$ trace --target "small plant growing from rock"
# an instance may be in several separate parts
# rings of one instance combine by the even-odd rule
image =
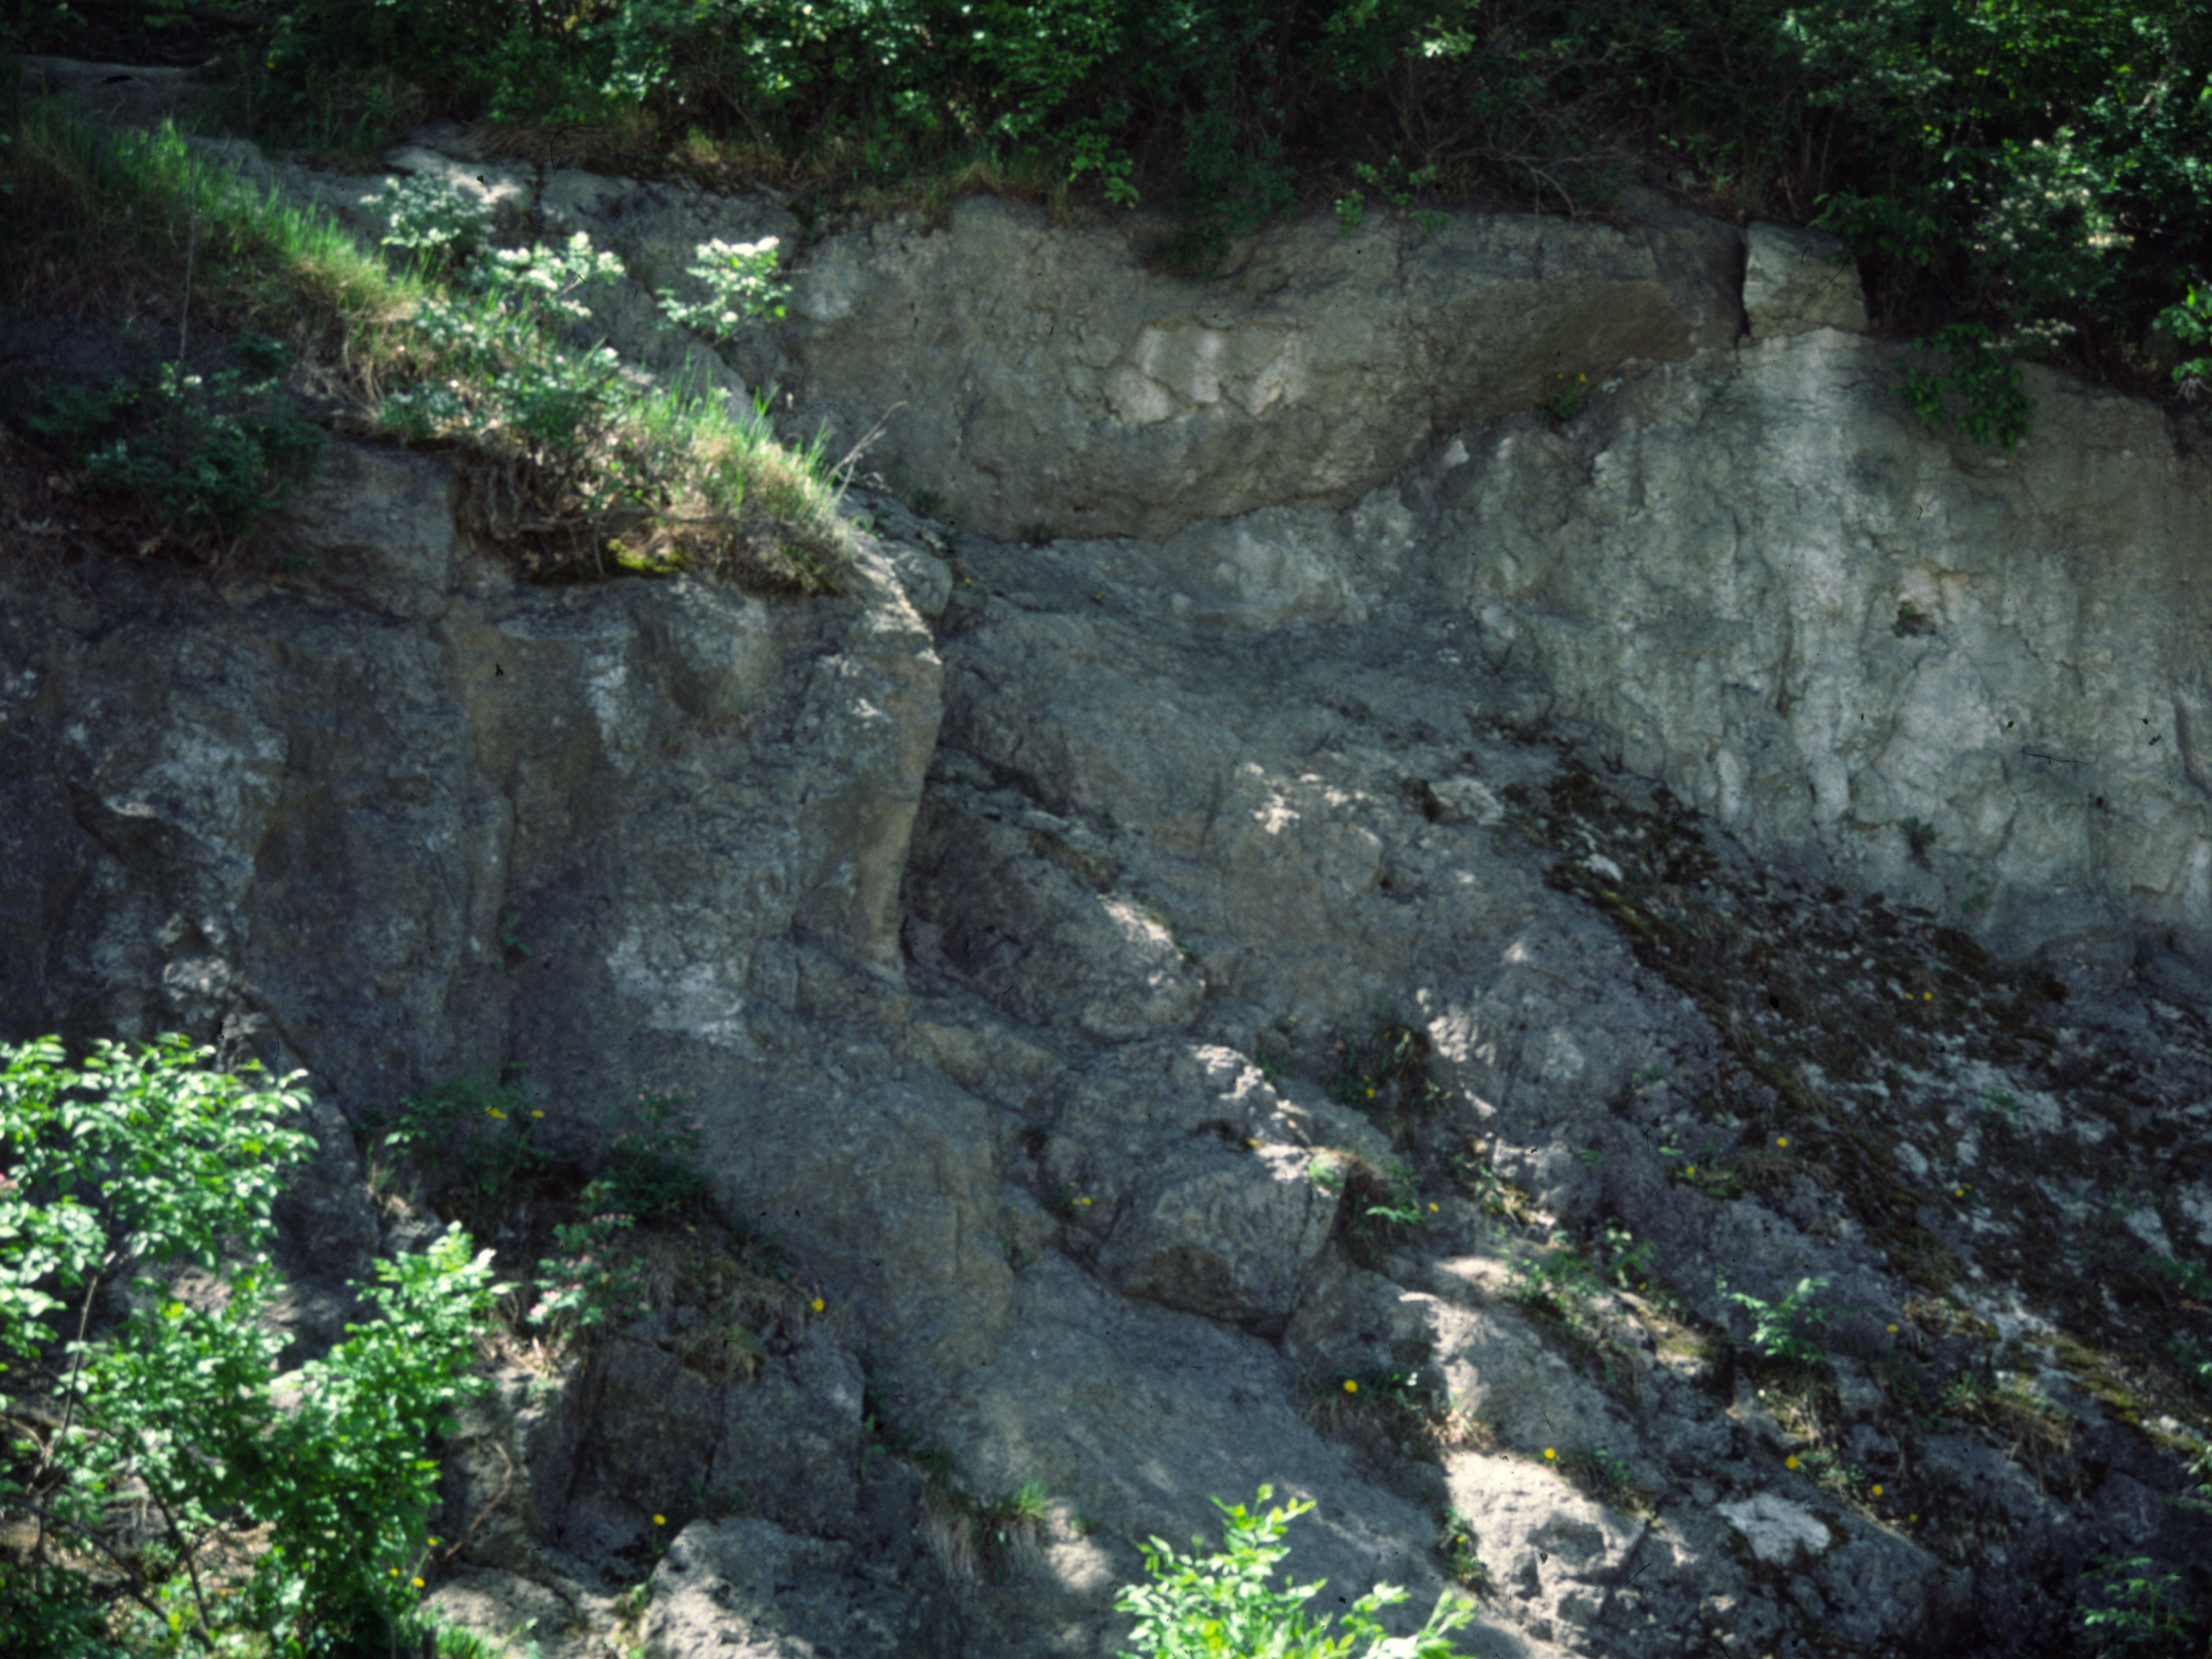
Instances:
[[[1562,432],[1580,413],[1587,397],[1588,383],[1586,375],[1577,375],[1571,382],[1563,372],[1555,377],[1551,390],[1540,402],[1540,411],[1554,432]]]
[[[235,363],[204,373],[168,362],[141,376],[97,390],[57,385],[46,392],[44,410],[26,422],[33,432],[54,442],[78,474],[87,496],[118,498],[134,503],[165,535],[192,550],[219,549],[232,544],[312,475],[327,435],[298,412],[282,385],[290,352],[277,341],[247,334],[234,346]]]
[[[1817,1306],[1817,1298],[1830,1282],[1826,1277],[1801,1278],[1795,1287],[1777,1304],[1771,1304],[1748,1294],[1729,1290],[1725,1277],[1716,1276],[1716,1287],[1723,1299],[1743,1309],[1751,1318],[1751,1344],[1763,1357],[1811,1369],[1824,1365],[1827,1358],[1814,1334],[1832,1318],[1833,1311]]]
[[[2177,1574],[2158,1573],[2151,1558],[2097,1558],[2085,1575],[2081,1617],[2100,1654],[2123,1653],[2176,1644],[2189,1635],[2190,1623],[2177,1594],[2181,1581]]]
[[[658,291],[657,303],[670,324],[690,330],[717,344],[734,339],[748,321],[783,316],[790,286],[774,280],[779,257],[779,238],[770,237],[753,243],[733,244],[717,239],[696,245],[688,274],[708,292],[706,301],[687,302],[665,286]]]
[[[1916,817],[1907,817],[1900,825],[1913,861],[1924,868],[1929,867],[1929,854],[1940,839],[1940,832],[1927,821]]]
[[[1155,1536],[1142,1548],[1149,1584],[1125,1586],[1114,1605],[1136,1619],[1129,1641],[1137,1652],[1168,1659],[1205,1655],[1266,1655],[1274,1659],[1450,1659],[1458,1653],[1449,1633],[1473,1620],[1473,1609],[1441,1596],[1425,1626],[1408,1637],[1392,1638],[1376,1615],[1408,1597],[1403,1588],[1382,1583],[1350,1605],[1338,1631],[1334,1614],[1314,1618],[1304,1610],[1325,1581],[1279,1587],[1270,1581],[1288,1548],[1281,1542],[1289,1521],[1313,1509],[1310,1499],[1260,1510],[1214,1499],[1224,1517],[1223,1547],[1206,1554],[1203,1538],[1193,1538],[1194,1553],[1185,1555]],[[1268,1505],[1273,1488],[1261,1485],[1255,1503]]]
[[[1471,1523],[1457,1509],[1447,1511],[1442,1540],[1439,1547],[1452,1576],[1462,1587],[1478,1595],[1486,1594],[1491,1586],[1490,1570],[1480,1557],[1478,1541]]]
[[[1655,1249],[1649,1241],[1637,1242],[1624,1224],[1609,1220],[1601,1225],[1599,1236],[1599,1252],[1605,1265],[1606,1275],[1618,1289],[1640,1289],[1649,1281]]]
[[[417,267],[427,275],[438,276],[452,271],[473,259],[489,240],[493,228],[492,216],[484,207],[444,181],[424,175],[386,181],[381,194],[363,199],[363,205],[381,213],[387,221],[381,245],[411,255]]]
[[[1934,618],[1910,601],[1899,602],[1891,628],[1892,634],[1898,638],[1926,636],[1936,632],[1936,624]]]

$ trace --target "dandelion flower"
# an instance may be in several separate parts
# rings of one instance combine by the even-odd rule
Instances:
[[[1074,1201],[1077,1205],[1087,1207],[1092,1205],[1093,1200],[1090,1196],[1077,1197]]]
[[[1694,1165],[1688,1165],[1684,1167],[1684,1175],[1688,1176],[1694,1176],[1697,1167]]]
[[[1438,1212],[1440,1208],[1439,1205],[1433,1202],[1430,1202],[1427,1207],[1431,1212]]]
[[[425,1587],[425,1582],[423,1579],[418,1576],[412,1579],[411,1582],[413,1586],[418,1590]]]
[[[1893,1334],[1897,1332],[1899,1327],[1894,1322],[1886,1325],[1887,1333]]]
[[[1789,1145],[1788,1136],[1779,1136],[1777,1141],[1777,1148],[1786,1149]]]
[[[652,1516],[653,1523],[657,1526],[664,1526],[666,1523],[664,1515],[656,1514]]]
[[[812,1313],[820,1313],[824,1310],[825,1304],[823,1298],[817,1297],[811,1300],[810,1306]]]
[[[541,1109],[533,1109],[531,1115],[534,1119],[542,1119],[544,1116],[544,1112]]]
[[[1376,1089],[1370,1086],[1366,1090],[1366,1097],[1370,1099],[1374,1097],[1376,1093]]]
[[[1881,1484],[1876,1483],[1871,1486],[1871,1495],[1877,1499],[1884,1495],[1885,1488]]]
[[[436,1548],[441,1542],[441,1539],[435,1536],[431,1536],[426,1539],[427,1547]]]
[[[1933,991],[1923,991],[1923,1001],[1933,1001]]]
[[[1547,1447],[1543,1452],[1543,1458],[1548,1461],[1556,1461],[1556,1455],[1555,1448]]]
[[[1908,1523],[1916,1523],[1919,1518],[1916,1513],[1913,1513],[1907,1516]]]
[[[396,1567],[389,1569],[390,1576],[396,1577],[399,1576],[399,1570]]]
[[[1785,1458],[1785,1468],[1794,1471],[1800,1467],[1800,1460],[1796,1455],[1791,1454]]]
[[[497,1108],[486,1108],[487,1115],[496,1120],[504,1120],[507,1115],[502,1110]]]
[[[1346,1378],[1343,1384],[1343,1390],[1348,1394],[1356,1394],[1358,1390],[1358,1383],[1355,1379]]]

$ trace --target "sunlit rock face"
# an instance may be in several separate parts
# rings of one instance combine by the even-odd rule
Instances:
[[[1146,268],[1141,231],[1055,228],[1033,211],[976,197],[957,205],[942,229],[906,222],[832,236],[810,251],[797,270],[780,378],[796,386],[802,426],[825,416],[849,440],[883,423],[873,461],[953,505],[963,523],[1007,537],[1046,523],[1068,534],[1164,536],[1191,524],[1286,503],[1355,499],[1459,425],[1522,408],[1629,360],[1672,359],[1733,334],[1738,245],[1733,229],[1681,216],[1637,227],[1531,216],[1438,216],[1428,225],[1383,214],[1347,236],[1332,223],[1303,222],[1258,235],[1205,281]]]
[[[1927,434],[1894,397],[1892,348],[1845,331],[1816,249],[1769,237],[1747,308],[1738,232],[1651,209],[1632,227],[1515,219],[1291,227],[1240,249],[1211,283],[1147,270],[1126,236],[970,201],[944,227],[830,226],[796,264],[791,318],[732,353],[753,385],[781,379],[803,437],[828,413],[968,517],[957,528],[874,488],[849,590],[804,606],[687,581],[534,588],[467,548],[435,460],[348,447],[281,526],[270,575],[195,588],[135,569],[57,581],[6,566],[0,682],[0,1027],[86,1036],[181,1027],[292,1065],[356,1125],[424,1083],[515,1067],[556,1142],[581,1147],[641,1087],[682,1096],[719,1196],[785,1251],[804,1316],[709,1331],[661,1307],[551,1376],[512,1371],[451,1451],[446,1535],[467,1540],[439,1605],[498,1635],[537,1617],[551,1659],[600,1651],[620,1627],[666,1655],[1105,1656],[1128,1645],[1112,1598],[1155,1535],[1182,1541],[1266,1481],[1320,1506],[1292,1532],[1296,1581],[1487,1586],[1469,1651],[1658,1659],[1709,1650],[2049,1653],[2069,1640],[2081,1560],[2120,1541],[2176,1563],[2202,1557],[2175,1464],[2059,1339],[2108,1300],[2113,1343],[2156,1324],[2100,1283],[2212,1230],[2212,1030],[2184,952],[2205,944],[2204,468],[2158,410],[2039,376],[2037,433],[2010,455]],[[484,164],[468,177],[664,275],[690,238],[797,232],[764,199]],[[1770,1396],[1720,1278],[1768,1306],[1821,1280],[1834,1397],[1814,1428]],[[2069,1438],[2034,1461],[1909,1389],[2004,1368],[2042,1391]],[[337,1272],[371,1248],[346,1135],[327,1118],[321,1197],[294,1210]],[[2005,979],[1962,937],[2106,969],[2145,946],[2144,981]],[[968,1525],[1033,1481],[1050,1518]],[[641,343],[652,302],[633,284],[603,315]],[[393,164],[455,170],[435,134]],[[612,1599],[650,1571],[645,1621]],[[317,186],[356,208],[375,178]]]
[[[1357,625],[1389,607],[1434,608],[1464,621],[1470,695],[1509,691],[1521,717],[1575,731],[1775,856],[1938,910],[2005,956],[2125,964],[2139,935],[2212,949],[2212,831],[2205,753],[2212,709],[2201,645],[2212,610],[2201,550],[2212,544],[2212,461],[2152,406],[2031,369],[2034,431],[2012,452],[1926,429],[1897,394],[1897,347],[1869,340],[1856,274],[1826,238],[1770,226],[1735,232],[1658,212],[1630,228],[1510,219],[1381,226],[1349,238],[1316,222],[1238,249],[1231,273],[1202,283],[1147,270],[1111,230],[1054,230],[1029,211],[975,200],[936,231],[912,225],[836,234],[808,252],[772,362],[805,412],[858,433],[882,422],[877,460],[977,531],[1141,537],[1116,556],[1199,632]]]

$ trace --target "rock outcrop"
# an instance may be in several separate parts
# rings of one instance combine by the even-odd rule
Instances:
[[[2202,1259],[2212,1077],[2202,673],[2205,465],[2158,410],[2039,377],[2037,435],[2006,456],[1920,432],[1890,393],[1892,350],[1763,289],[1740,345],[1737,232],[1650,210],[1638,229],[1513,219],[1262,237],[1213,283],[1147,272],[1122,236],[969,201],[944,227],[836,228],[799,258],[791,326],[735,354],[749,378],[788,373],[799,420],[893,421],[883,452],[968,512],[961,530],[861,491],[868,533],[847,594],[796,606],[685,580],[532,588],[462,544],[436,461],[348,446],[274,531],[267,575],[198,587],[156,569],[0,568],[0,1030],[134,1036],[179,1027],[291,1066],[353,1122],[442,1078],[518,1069],[552,1143],[580,1149],[639,1087],[683,1096],[722,1203],[786,1251],[824,1301],[756,1353],[657,1315],[537,1379],[514,1371],[453,1449],[448,1611],[580,1655],[619,1624],[657,1656],[1107,1655],[1126,1642],[1110,1599],[1154,1535],[1184,1540],[1264,1481],[1319,1501],[1288,1564],[1300,1580],[1481,1589],[1474,1652],[2047,1652],[2069,1628],[2082,1561],[2118,1547],[2186,1561],[2202,1524],[2172,1504],[2181,1437],[2104,1350],[2161,1338],[2158,1271]],[[769,204],[563,175],[518,178],[517,209],[653,247],[772,223]],[[1827,1315],[1819,1384],[1788,1390],[1719,1277],[1770,1312],[1815,1280]],[[325,1269],[369,1248],[356,1207],[307,1195],[294,1224],[340,1232]],[[2101,1216],[2128,1191],[2132,1258],[2100,1250]],[[2066,973],[2007,979],[1968,934]],[[1532,413],[1569,371],[1591,391]],[[330,1122],[329,1187],[353,1178]]]

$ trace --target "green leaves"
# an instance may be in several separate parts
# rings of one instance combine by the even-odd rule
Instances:
[[[235,1077],[203,1069],[213,1052],[173,1035],[134,1051],[115,1042],[98,1044],[80,1071],[67,1067],[59,1039],[45,1039],[0,1052],[0,1155],[8,1166],[0,1178],[0,1348],[27,1354],[59,1338],[45,1320],[62,1305],[52,1292],[74,1290],[109,1269],[181,1259],[213,1267],[227,1243],[257,1246],[270,1235],[270,1211],[288,1170],[308,1154],[313,1139],[287,1122],[305,1103],[294,1076],[269,1089],[250,1086],[258,1066]]]
[[[1938,329],[1919,346],[1923,352],[1942,360],[1943,368],[1907,367],[1901,371],[1896,388],[1927,426],[1939,429],[1953,426],[1973,442],[1998,442],[2008,451],[2030,432],[2033,402],[2020,388],[2020,372],[2009,348],[1997,341],[1988,328],[1978,324],[1952,324]]]
[[[688,274],[708,292],[708,300],[696,303],[682,301],[671,288],[658,289],[657,302],[671,324],[700,334],[717,344],[734,338],[747,321],[783,316],[790,287],[775,281],[779,239],[771,236],[753,243],[733,244],[717,238],[697,245]]]
[[[1303,1610],[1326,1580],[1278,1587],[1268,1581],[1288,1551],[1281,1542],[1289,1522],[1313,1509],[1311,1500],[1297,1500],[1262,1511],[1213,1498],[1224,1518],[1224,1548],[1210,1554],[1181,1554],[1156,1536],[1142,1549],[1150,1585],[1126,1586],[1116,1598],[1116,1609],[1136,1617],[1130,1639],[1139,1652],[1164,1659],[1449,1659],[1457,1653],[1448,1635],[1473,1619],[1472,1608],[1441,1596],[1425,1626],[1409,1637],[1392,1638],[1375,1614],[1407,1599],[1404,1589],[1382,1583],[1350,1605],[1339,1631],[1332,1615],[1315,1619]],[[1255,1504],[1267,1505],[1274,1489],[1262,1485]]]
[[[125,1594],[160,1616],[161,1639],[211,1643],[219,1630],[257,1629],[297,1655],[329,1652],[388,1625],[411,1598],[437,1466],[425,1453],[459,1403],[487,1385],[472,1369],[478,1332],[495,1295],[491,1258],[455,1226],[423,1253],[377,1263],[377,1282],[362,1291],[374,1313],[324,1356],[279,1377],[274,1369],[289,1337],[267,1317],[284,1288],[264,1253],[276,1193],[314,1143],[293,1122],[307,1100],[295,1077],[260,1088],[256,1067],[238,1075],[208,1070],[211,1052],[173,1036],[135,1049],[105,1042],[75,1071],[51,1038],[0,1052],[0,1344],[64,1408],[41,1444],[28,1447],[29,1485],[0,1488],[0,1513],[34,1509],[45,1529],[100,1545]],[[74,1630],[94,1594],[67,1576],[0,1590],[0,1630]],[[59,1313],[75,1334],[101,1286],[130,1268],[144,1268],[126,1314],[65,1344]],[[158,1549],[110,1528],[116,1502],[133,1497],[161,1533]],[[210,1547],[227,1531],[264,1527],[265,1550]],[[174,1272],[189,1262],[221,1274],[186,1286]]]
[[[1824,1365],[1826,1357],[1815,1336],[1832,1319],[1834,1311],[1817,1306],[1817,1298],[1830,1282],[1826,1277],[1801,1278],[1792,1291],[1778,1304],[1770,1304],[1750,1295],[1728,1290],[1725,1278],[1716,1278],[1716,1287],[1723,1299],[1744,1309],[1751,1317],[1753,1345],[1763,1357],[1808,1367]]]

